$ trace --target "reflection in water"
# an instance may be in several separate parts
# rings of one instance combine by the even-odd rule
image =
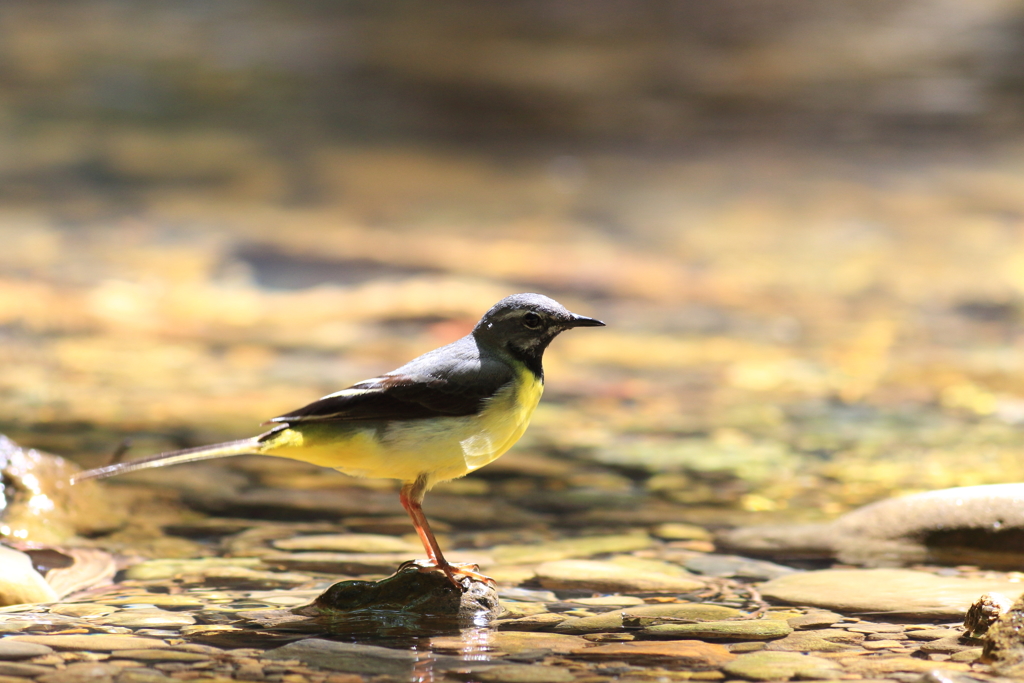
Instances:
[[[410,663],[409,680],[419,683],[431,683],[447,672],[485,665],[493,661],[493,631],[485,614],[462,618],[433,615],[414,615],[398,612],[375,611],[303,618],[289,611],[281,610],[266,620],[280,619],[280,623],[269,625],[261,629],[200,632],[189,637],[189,641],[224,648],[259,648],[269,650],[304,641],[322,640],[329,640],[411,653],[416,656]],[[346,670],[351,652],[325,653],[321,647],[321,657],[327,657],[338,670]],[[434,652],[437,637],[445,639],[440,654]],[[318,665],[331,667],[322,658]],[[371,658],[381,656],[367,652]]]
[[[468,661],[489,661],[492,647],[492,638],[493,630],[486,625],[476,626],[462,629],[461,635],[465,645],[460,651],[461,656]]]

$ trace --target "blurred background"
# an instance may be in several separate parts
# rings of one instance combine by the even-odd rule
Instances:
[[[91,466],[103,463],[125,436],[133,440],[132,456],[258,433],[259,423],[463,335],[492,303],[516,291],[540,291],[610,326],[565,334],[548,351],[548,393],[523,444],[499,463],[450,489],[462,495],[515,495],[534,511],[569,510],[589,492],[603,500],[710,508],[712,515],[822,511],[829,515],[896,492],[1015,480],[1024,476],[1024,10],[1020,0],[718,0],[361,2],[39,0],[0,5],[0,432]]]

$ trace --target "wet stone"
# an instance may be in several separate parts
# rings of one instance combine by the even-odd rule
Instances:
[[[934,628],[932,629],[910,630],[906,631],[907,637],[912,640],[923,640],[921,641],[935,640],[951,636],[958,636],[961,632],[955,629],[941,628]]]
[[[898,655],[896,656],[878,656],[842,658],[838,660],[839,665],[848,673],[856,674],[866,677],[884,677],[896,673],[924,673],[937,669],[947,670],[945,669],[964,671],[969,669],[968,664],[945,662],[938,664],[933,661]]]
[[[82,618],[102,616],[108,615],[117,611],[116,608],[98,604],[82,603],[74,603],[70,604],[58,604],[51,606],[49,613]]]
[[[57,650],[78,650],[90,652],[107,652],[123,650],[166,648],[169,644],[158,639],[125,635],[109,635],[105,634],[85,635],[61,635],[26,635],[10,636],[9,640],[20,642],[44,645]]]
[[[488,683],[570,683],[575,680],[574,674],[567,669],[553,666],[514,664],[502,664],[497,666],[484,668],[473,672],[472,678]]]
[[[956,634],[939,639],[917,643],[916,646],[921,652],[928,653],[935,653],[950,654],[962,651],[973,647],[977,647],[977,642],[972,642],[961,638],[960,634]]]
[[[36,679],[40,683],[76,683],[80,681],[101,681],[110,680],[120,672],[120,668],[105,663],[95,662],[76,662],[68,665],[64,670],[58,671],[41,676]]]
[[[571,654],[576,658],[590,660],[636,662],[645,664],[656,663],[667,668],[697,670],[717,669],[736,657],[721,645],[694,640],[675,640],[673,641],[639,641],[603,644],[576,650]]]
[[[519,618],[517,619],[497,621],[496,625],[499,630],[518,631],[538,631],[550,629],[567,620],[572,620],[563,614],[549,613],[543,613]]]
[[[727,645],[728,650],[735,654],[739,654],[764,650],[766,649],[767,643],[763,641],[749,641],[747,642],[743,642],[731,643]]]
[[[529,652],[543,651],[556,654],[567,654],[591,645],[580,636],[565,634],[509,631],[499,631],[489,635],[483,648],[488,651],[516,655]],[[458,653],[465,649],[466,643],[461,637],[437,636],[431,639],[431,648],[436,651]]]
[[[501,618],[514,619],[529,616],[538,615],[547,612],[547,607],[542,603],[518,602],[507,602],[503,600],[499,602],[503,610],[501,614]]]
[[[735,660],[726,664],[723,669],[726,674],[754,681],[785,680],[796,678],[804,680],[839,678],[842,673],[838,664],[831,660],[793,652],[763,651],[739,655]]]
[[[317,535],[305,535],[272,541],[273,547],[286,551],[324,551],[340,553],[400,553],[421,552],[423,548],[418,544],[409,542],[397,537],[380,534],[321,534]]]
[[[895,633],[871,633],[866,635],[866,642],[886,640],[901,641],[908,640],[906,635],[900,631]],[[849,633],[857,633],[852,631]]]
[[[11,634],[42,633],[54,631],[61,631],[66,629],[80,627],[80,623],[77,619],[43,613],[23,613],[15,616],[11,615],[7,618],[0,617],[0,634]]]
[[[868,622],[860,622],[849,625],[846,630],[857,633],[868,634],[885,634],[902,633],[904,630],[904,626],[899,624],[880,623]]]
[[[628,664],[656,666],[674,670],[703,671],[718,669],[736,656],[721,645],[693,640],[656,641],[637,641],[622,643],[607,643],[572,652],[573,657],[582,659],[608,661],[624,661]]]
[[[555,626],[555,631],[574,633],[591,633],[620,630],[623,626],[623,617],[621,612],[609,612],[600,615],[572,618],[566,618]]]
[[[242,633],[244,629],[228,624],[199,624],[201,625],[187,626],[183,627],[180,631],[181,635],[186,636],[202,635],[207,636],[217,633],[231,633],[235,632]]]
[[[45,645],[27,642],[21,642],[8,638],[0,639],[0,660],[15,660],[26,659],[52,653],[53,649]]]
[[[613,595],[590,598],[578,598],[570,600],[569,602],[582,605],[601,607],[607,606],[616,607],[634,607],[646,604],[642,598],[631,596]]]
[[[180,679],[173,678],[155,669],[144,667],[139,668],[125,669],[116,677],[116,683],[174,683]]]
[[[97,623],[115,626],[121,626],[129,628],[147,628],[170,629],[186,625],[191,625],[195,623],[195,619],[187,613],[178,613],[155,609],[132,609],[126,610],[97,619]]]
[[[592,590],[600,592],[646,592],[651,591],[662,592],[685,593],[703,588],[705,584],[681,570],[674,572],[647,570],[608,561],[565,560],[545,563],[536,568],[536,574],[542,586],[552,589],[571,589]]]
[[[496,562],[502,564],[527,564],[556,561],[571,558],[584,558],[605,553],[629,552],[650,547],[654,540],[646,534],[625,534],[619,535],[573,538],[532,545],[497,545],[490,551]]]
[[[968,663],[974,662],[981,658],[983,651],[983,647],[972,647],[953,654],[950,657],[950,661]]]
[[[206,661],[211,658],[206,655],[193,652],[187,652],[174,649],[149,649],[145,650],[125,650],[117,651],[117,657],[146,662],[195,662]]]
[[[310,666],[348,673],[407,677],[411,676],[417,657],[415,653],[403,650],[397,650],[375,646],[338,642],[312,638],[291,643],[264,653],[262,658],[270,660],[297,660]]]
[[[519,602],[548,603],[557,602],[558,598],[553,592],[549,591],[517,587],[499,589],[499,596],[502,600],[506,600]]]
[[[35,664],[30,664],[18,662],[6,662],[0,662],[0,676],[17,676],[34,677],[54,672],[54,668]]]
[[[637,627],[650,626],[677,620],[714,621],[730,619],[739,616],[743,613],[737,609],[723,606],[698,603],[666,603],[629,607],[622,611],[624,625],[628,627]]]
[[[151,560],[131,566],[125,572],[125,578],[143,581],[156,581],[172,579],[182,576],[200,576],[210,573],[217,573],[227,569],[266,569],[266,565],[259,558],[203,558],[201,559],[163,559]]]
[[[637,636],[627,633],[592,633],[582,636],[587,640],[591,642],[626,642],[635,640]]]
[[[289,553],[280,552],[266,554],[262,558],[265,562],[291,570],[350,575],[371,574],[384,574],[393,572],[396,568],[409,559],[409,552],[389,553],[345,553],[323,552],[299,552]]]
[[[98,602],[104,605],[122,606],[135,605],[148,605],[161,608],[177,608],[181,609],[200,608],[204,607],[204,602],[190,595],[182,594],[172,594],[146,593],[145,594],[98,598]]]
[[[841,612],[858,613],[880,613],[921,618],[962,618],[978,595],[988,592],[1019,590],[1020,585],[1003,580],[937,576],[926,572],[898,569],[835,569],[791,574],[768,582],[759,588],[765,598],[792,604],[816,606]]]
[[[684,566],[689,570],[705,576],[744,578],[754,580],[768,580],[791,574],[798,571],[792,568],[762,560],[757,560],[734,555],[708,554],[697,554],[685,561]]]
[[[788,619],[787,622],[793,628],[797,630],[812,629],[817,629],[829,627],[843,620],[843,615],[828,611],[813,611],[806,614]]]
[[[861,647],[870,651],[892,650],[902,647],[902,643],[900,641],[890,640],[868,640],[861,644]]]
[[[696,638],[712,640],[770,640],[784,637],[792,633],[792,629],[785,621],[770,619],[717,621],[688,624],[663,624],[646,627],[640,632],[645,636],[655,638]]]
[[[841,652],[854,650],[864,640],[864,636],[839,629],[822,629],[818,630],[794,632],[781,639],[773,641],[766,646],[768,650],[803,652]]]

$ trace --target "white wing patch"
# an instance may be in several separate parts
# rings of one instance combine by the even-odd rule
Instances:
[[[370,393],[374,393],[377,391],[373,389],[362,389],[355,385],[355,386],[332,393],[322,397],[318,400],[322,400],[346,396],[355,396]]]

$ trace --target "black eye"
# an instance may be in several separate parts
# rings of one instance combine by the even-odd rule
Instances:
[[[541,317],[537,314],[533,312],[528,312],[523,316],[522,321],[524,326],[529,329],[538,329],[541,327],[542,323]]]

